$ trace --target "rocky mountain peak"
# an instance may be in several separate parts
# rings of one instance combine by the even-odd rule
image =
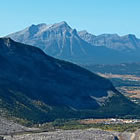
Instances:
[[[60,31],[67,31],[65,30],[69,31],[72,30],[70,26],[64,21],[62,22],[53,24],[50,28],[50,30],[53,30],[57,32]]]
[[[63,21],[62,22],[54,24],[56,26],[67,26],[65,27],[70,26],[66,23],[68,22]]]
[[[36,46],[40,48],[46,53],[57,58],[63,58],[68,59],[71,57],[76,56],[74,57],[84,56],[84,55],[86,52],[84,48],[85,46],[89,46],[89,44],[87,43],[79,37],[79,36],[76,29],[72,29],[65,21],[62,21],[62,22],[51,25],[42,24],[36,25],[32,25],[29,27],[25,29],[14,34],[9,35],[12,39],[18,42],[19,42],[31,45]]]

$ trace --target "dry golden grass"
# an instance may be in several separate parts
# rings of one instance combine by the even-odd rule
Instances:
[[[80,123],[83,124],[90,124],[101,123],[110,121],[110,119],[89,119],[85,120],[80,120]]]

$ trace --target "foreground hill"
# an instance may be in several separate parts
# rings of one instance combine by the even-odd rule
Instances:
[[[76,118],[99,117],[109,117],[129,115],[132,110],[135,111],[137,106],[128,100],[113,87],[112,83],[108,80],[92,73],[80,67],[70,63],[63,61],[58,60],[48,56],[42,51],[35,47],[15,42],[9,38],[0,38],[0,110],[2,110],[3,114],[7,114],[28,120],[36,122],[41,122],[50,121],[54,120],[58,118]]]

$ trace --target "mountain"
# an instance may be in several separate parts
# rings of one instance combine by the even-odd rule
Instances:
[[[41,49],[47,54],[56,58],[69,61],[74,63],[83,64],[92,64],[113,63],[117,63],[131,60],[132,59],[128,59],[128,57],[122,53],[114,51],[114,50],[104,47],[94,46],[87,42],[82,39],[81,38],[78,34],[76,30],[71,28],[66,22],[61,22],[59,23],[50,25],[42,24],[37,25],[33,25],[21,31],[8,35],[8,37],[9,37],[16,41],[27,44],[39,47]],[[90,36],[86,37],[89,38],[89,37]]]
[[[129,34],[124,36],[120,36],[116,34],[104,34],[96,36],[91,34],[84,30],[85,31],[82,31],[78,32],[78,35],[84,40],[91,45],[94,46],[102,47],[102,49],[101,50],[106,48],[112,53],[109,56],[112,61],[108,60],[104,63],[104,60],[102,60],[102,64],[114,64],[127,63],[139,62],[140,60],[140,54],[139,56],[140,50],[140,39],[136,38],[136,36],[132,34]],[[115,51],[113,52],[111,52],[111,50]],[[100,55],[100,54],[101,53],[97,54]],[[95,64],[94,62],[93,64]]]
[[[12,34],[8,36],[16,41],[27,44],[39,47],[40,48],[46,53],[57,58],[66,59],[64,60],[80,59],[86,55],[87,51],[87,47],[91,47],[90,45],[79,37],[77,32],[76,30],[71,28],[66,22],[61,22],[59,23],[50,25],[42,24],[36,25],[32,25],[29,27],[23,30],[13,34]]]
[[[130,114],[130,112],[134,113],[135,109],[137,108],[136,105],[127,99],[115,89],[110,81],[95,74],[74,64],[56,59],[51,57],[47,55],[42,51],[38,48],[31,46],[15,42],[9,38],[0,38],[0,108],[1,114],[6,115],[13,116],[34,122],[41,122],[50,121],[54,120],[58,118],[76,118],[99,117],[112,117],[117,115],[121,116]]]
[[[140,39],[136,38],[136,36],[132,34],[129,34],[124,36],[120,36],[116,34],[104,34],[97,36],[91,34],[86,31],[82,31],[78,32],[79,36],[84,40],[90,44],[94,46],[103,46],[108,48],[111,49],[119,51],[133,52],[137,50],[139,50],[140,52]]]
[[[47,54],[56,58],[69,61],[74,63],[81,64],[115,64],[129,62],[136,62],[140,60],[139,51],[140,53],[140,40],[135,37],[135,35],[118,36],[117,34],[105,34],[97,36],[91,34],[86,31],[82,31],[78,32],[77,31],[76,29],[72,29],[65,21],[58,23],[49,25],[45,24],[32,25],[23,30],[20,31],[9,35],[6,37],[9,37],[16,41],[27,44],[39,47],[41,49]]]

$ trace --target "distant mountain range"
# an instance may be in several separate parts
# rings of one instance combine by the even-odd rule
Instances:
[[[80,64],[113,64],[127,62],[135,62],[140,60],[140,54],[139,56],[140,48],[140,39],[138,39],[133,35],[130,34],[125,36],[119,36],[116,34],[105,34],[97,36],[91,34],[85,31],[76,32],[78,31],[76,29],[72,29],[66,22],[61,22],[56,24],[48,25],[46,24],[32,25],[21,31],[9,35],[6,37],[10,37],[14,40],[23,43],[39,47],[41,49],[47,54],[56,58],[69,61]]]
[[[30,26],[23,30],[13,34],[9,35],[9,37],[10,37],[16,41],[27,44],[39,47],[40,48],[46,53],[57,58],[68,60],[73,60],[80,59],[86,55],[87,55],[88,51],[87,48],[89,48],[93,47],[79,37],[77,32],[76,30],[71,28],[66,22],[61,22],[61,23],[50,25],[43,24],[35,25]]]
[[[40,49],[33,46],[25,45],[14,41],[9,38],[0,38],[0,111],[11,116],[22,118],[29,121],[38,122],[52,121],[58,118],[77,118],[100,117],[111,117],[129,115],[135,115],[138,106],[133,103],[127,99],[113,87],[112,83],[108,80],[90,72],[78,66],[71,63],[55,59],[47,55],[42,51]]]
[[[103,46],[107,48],[119,51],[133,52],[137,50],[140,50],[140,39],[136,38],[136,36],[131,34],[126,35],[124,36],[120,36],[116,34],[104,34],[97,36],[91,34],[86,31],[82,31],[78,32],[79,36],[84,40],[90,44],[94,46]]]

